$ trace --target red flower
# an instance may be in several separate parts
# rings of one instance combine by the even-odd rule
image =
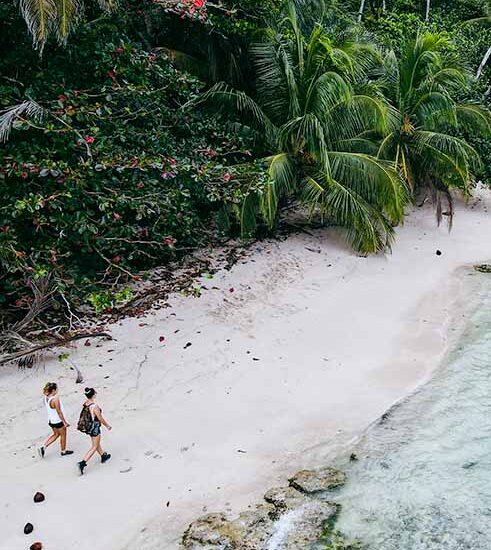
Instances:
[[[121,256],[117,255],[119,256],[116,256],[112,258],[112,262],[116,264],[120,263],[121,259]]]
[[[24,172],[21,172],[21,176],[23,179],[27,179],[28,177],[28,173],[26,171],[22,171]]]
[[[176,239],[170,236],[165,238],[164,237],[163,243],[170,247],[173,247],[176,241]]]
[[[95,139],[93,136],[86,136],[85,135],[84,140],[87,144],[91,144],[94,143]]]
[[[107,70],[107,74],[112,80],[116,80],[116,74],[114,70],[109,70],[108,72]]]
[[[115,52],[120,53],[124,52],[124,48],[120,47],[119,47],[115,49]]]
[[[139,181],[136,186],[139,189],[143,188],[144,186],[143,182],[141,181]]]
[[[62,94],[58,96],[59,101],[63,102],[67,100],[67,97],[63,94]]]
[[[114,220],[118,221],[122,219],[122,216],[120,214],[116,213],[113,214]]]
[[[224,173],[222,177],[223,181],[228,182],[229,182],[231,178],[231,174],[229,172],[225,172],[227,173]]]

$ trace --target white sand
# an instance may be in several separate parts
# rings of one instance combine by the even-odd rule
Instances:
[[[392,256],[358,258],[337,242],[333,230],[292,237],[285,241],[259,244],[249,260],[216,275],[200,298],[177,296],[170,299],[173,307],[111,327],[117,341],[70,349],[71,358],[82,371],[86,382],[76,386],[74,373],[53,359],[37,369],[24,371],[3,367],[0,379],[0,534],[0,549],[25,549],[35,540],[43,541],[45,550],[149,550],[178,548],[178,539],[189,522],[206,510],[239,510],[256,501],[267,490],[301,467],[324,464],[332,449],[356,435],[397,400],[415,388],[438,363],[446,349],[450,328],[455,329],[453,318],[464,298],[465,277],[457,266],[491,259],[491,192],[481,192],[482,198],[466,209],[459,205],[452,233],[436,225],[431,208],[415,211],[400,230]],[[114,456],[108,464],[91,463],[82,478],[76,475],[75,462],[85,450],[89,439],[71,429],[69,441],[76,458],[61,458],[52,446],[43,462],[35,456],[35,447],[48,433],[40,391],[47,380],[59,380],[69,418],[75,426],[85,384],[100,388],[99,399],[114,430],[103,435],[103,444]],[[46,503],[34,505],[31,498],[37,489],[46,493]],[[34,523],[35,532],[27,537],[21,532],[26,521]],[[165,345],[158,342],[161,335],[166,337]]]

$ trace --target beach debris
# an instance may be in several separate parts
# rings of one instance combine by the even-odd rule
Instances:
[[[32,533],[34,529],[34,528],[33,524],[28,522],[28,523],[25,524],[23,532],[27,535]]]
[[[479,265],[475,265],[474,268],[477,271],[481,273],[491,273],[491,264],[481,264]]]
[[[164,342],[165,340],[165,336],[159,336],[159,342]]]
[[[90,341],[90,340],[87,339],[84,343],[84,346],[88,347],[92,345]]]
[[[183,348],[184,349],[186,349],[192,345],[192,344],[191,342],[187,342]]]
[[[442,254],[441,250],[437,249],[436,251],[436,255],[438,256],[442,255]]]
[[[36,345],[24,350],[19,351],[12,354],[0,357],[0,365],[1,365],[16,361],[20,367],[32,367],[35,359],[40,357],[40,354],[53,347],[62,347],[71,342],[82,339],[87,338],[103,337],[106,339],[112,339],[111,335],[105,332],[84,333],[64,338],[58,338],[52,341]]]
[[[469,461],[462,465],[462,468],[465,469],[469,469],[473,467],[479,463],[474,461]]]
[[[45,496],[44,494],[40,492],[36,492],[33,498],[34,502],[37,503],[43,502],[45,500]]]
[[[35,542],[30,546],[30,550],[42,550],[43,546],[41,542]]]
[[[232,293],[236,290],[232,287],[230,289],[229,287],[229,292]]]
[[[170,501],[167,501],[166,506],[167,507],[171,506],[170,505]]]
[[[237,452],[240,453],[247,453],[247,451],[240,449],[238,449]]]
[[[301,492],[309,494],[331,490],[344,484],[346,480],[346,475],[342,472],[329,467],[316,470],[302,470],[298,472],[289,480],[290,486],[291,486]]]
[[[120,473],[127,473],[131,471],[132,471],[133,468],[130,465],[129,467],[123,470],[120,470]]]
[[[353,462],[353,461],[357,461],[358,459],[357,455],[355,453],[351,453],[351,456],[350,454],[349,460]]]

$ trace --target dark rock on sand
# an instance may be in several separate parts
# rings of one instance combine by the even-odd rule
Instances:
[[[42,550],[43,546],[41,542],[35,542],[30,546],[30,550]]]
[[[491,273],[491,264],[482,264],[480,265],[475,265],[474,268],[477,271],[483,273]]]
[[[36,492],[33,498],[34,502],[37,503],[43,502],[45,500],[45,496],[44,494],[40,492]]]
[[[304,493],[311,494],[330,490],[343,485],[347,479],[343,472],[330,468],[323,468],[318,470],[303,470],[294,475],[289,481],[291,487]]]
[[[34,529],[34,526],[30,523],[26,523],[24,527],[24,534],[26,534],[27,535],[32,533]]]

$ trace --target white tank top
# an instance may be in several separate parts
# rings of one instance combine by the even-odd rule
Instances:
[[[53,396],[48,398],[44,396],[44,400],[47,412],[48,418],[48,422],[54,424],[63,422],[62,421],[56,409],[50,407],[51,401],[57,396]],[[60,407],[64,415],[64,410],[63,405],[61,399],[59,399]]]

